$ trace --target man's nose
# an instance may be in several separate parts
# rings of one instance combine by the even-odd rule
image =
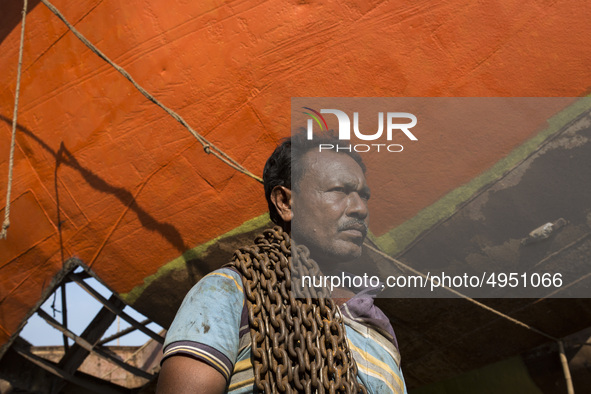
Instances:
[[[368,217],[369,213],[368,207],[367,200],[361,197],[357,192],[349,193],[349,202],[348,206],[347,215],[361,219],[365,219]]]

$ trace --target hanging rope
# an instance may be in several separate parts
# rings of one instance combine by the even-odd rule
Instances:
[[[25,23],[28,5],[28,0],[24,0],[23,4],[21,28],[19,52],[17,72],[17,76],[15,94],[15,100],[13,113],[11,141],[9,157],[9,163],[6,200],[5,216],[0,233],[0,239],[7,239],[7,230],[10,226],[10,222],[9,218],[10,214],[10,200],[13,176],[14,151],[15,149],[17,118],[20,88],[20,81],[22,66],[22,61],[24,42]]]
[[[202,145],[206,154],[212,154],[234,169],[262,183],[262,179],[246,169],[240,164],[225,153],[198,133],[178,114],[164,105],[136,82],[127,71],[112,61],[102,52],[85,38],[74,26],[70,24],[56,7],[46,0],[41,0],[42,3],[62,21],[75,36],[79,39],[93,52],[105,61],[132,83],[137,90],[149,100],[156,104],[187,129]]]
[[[558,340],[558,344],[561,363],[565,377],[567,389],[567,394],[574,394],[574,389],[572,379],[568,365],[568,361],[566,355],[563,342]]]

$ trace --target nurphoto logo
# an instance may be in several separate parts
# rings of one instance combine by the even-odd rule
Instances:
[[[383,135],[385,130],[385,141],[391,142],[395,133],[401,132],[412,141],[418,140],[410,129],[417,125],[417,117],[411,113],[403,112],[387,112],[385,117],[383,112],[378,112],[378,131],[367,134],[359,130],[359,112],[353,112],[353,133],[359,140],[366,141],[371,141],[384,140]],[[308,111],[302,112],[310,117],[307,121],[307,140],[313,140],[314,128],[314,124],[317,124],[321,131],[326,131],[328,128],[326,120],[322,114],[332,114],[336,116],[338,121],[338,139],[341,141],[351,141],[351,124],[350,117],[343,111],[335,109],[321,109],[319,112],[309,107],[302,107]],[[370,144],[349,144],[347,145],[319,144],[319,151],[327,150],[364,152],[368,152],[372,150],[394,152],[402,152],[403,146],[399,144],[372,143]]]

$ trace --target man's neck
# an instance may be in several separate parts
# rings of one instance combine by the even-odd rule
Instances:
[[[336,305],[340,307],[342,305],[350,299],[354,297],[355,293],[348,289],[342,288],[334,288],[331,294],[331,297]]]

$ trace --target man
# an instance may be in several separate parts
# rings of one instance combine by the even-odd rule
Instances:
[[[241,249],[235,254],[232,266],[215,271],[204,278],[189,292],[168,332],[158,387],[158,393],[251,393],[257,390],[267,392],[345,392],[406,393],[395,336],[389,321],[368,296],[374,289],[366,289],[356,294],[348,289],[337,289],[326,299],[322,298],[323,289],[318,289],[318,297],[296,298],[293,291],[300,291],[301,279],[295,271],[319,275],[318,265],[324,275],[342,271],[345,263],[359,259],[367,232],[369,215],[368,204],[370,192],[365,179],[365,167],[359,155],[349,152],[318,152],[318,143],[338,144],[334,137],[326,135],[308,141],[303,134],[284,141],[273,153],[267,162],[264,171],[265,196],[268,202],[271,219],[282,228],[268,231],[250,247]]]

